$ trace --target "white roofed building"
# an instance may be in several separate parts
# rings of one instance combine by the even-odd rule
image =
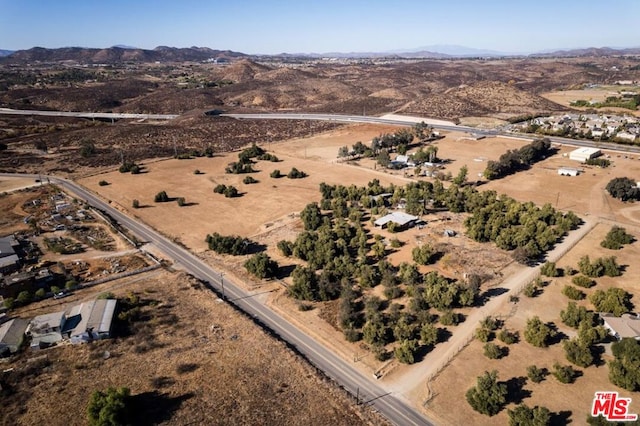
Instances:
[[[383,228],[387,227],[390,222],[392,222],[396,224],[402,228],[407,228],[413,226],[419,218],[415,216],[402,212],[393,212],[377,219],[374,223],[375,226]]]
[[[601,150],[597,148],[582,147],[570,152],[569,155],[569,159],[576,161],[584,162],[590,159],[596,158],[602,154]]]

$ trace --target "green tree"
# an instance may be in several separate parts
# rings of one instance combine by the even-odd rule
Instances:
[[[439,336],[439,331],[434,325],[429,323],[422,324],[420,331],[420,339],[423,345],[427,346],[431,346],[437,344]]]
[[[292,274],[293,284],[288,289],[289,295],[297,299],[302,300],[314,301],[318,300],[318,283],[317,276],[314,270],[310,268],[297,265]]]
[[[555,262],[551,262],[547,261],[542,266],[540,270],[541,274],[548,277],[555,277],[559,276],[559,271],[557,267]]]
[[[182,207],[186,205],[186,201],[184,197],[178,197],[176,200],[178,206]]]
[[[309,204],[301,211],[300,216],[306,230],[311,231],[318,229],[322,223],[322,215],[318,204],[314,202]]]
[[[293,253],[293,244],[289,241],[285,240],[281,240],[277,243],[277,247],[283,256],[288,257],[290,257]]]
[[[508,345],[515,344],[518,340],[518,333],[516,332],[511,332],[506,329],[502,329],[497,335],[497,338],[501,341]]]
[[[594,316],[592,312],[589,312],[586,308],[582,306],[578,306],[575,302],[569,302],[567,308],[561,311],[560,316],[563,323],[573,328],[578,328],[583,321],[588,321],[591,325]]]
[[[83,158],[87,158],[92,156],[97,153],[97,150],[93,141],[89,140],[82,140],[80,150],[80,154]]]
[[[618,317],[627,312],[629,312],[633,309],[633,305],[630,301],[632,295],[619,288],[613,287],[606,290],[606,292],[602,290],[597,290],[588,298],[598,312],[605,312],[612,313]]]
[[[552,372],[553,376],[560,382],[566,384],[573,383],[577,376],[577,371],[569,365],[562,365],[558,363],[554,363],[554,368]]]
[[[96,391],[91,395],[87,410],[88,420],[90,426],[119,426],[131,424],[131,420],[130,415],[132,402],[129,389],[125,387],[117,388],[119,389],[109,387],[106,391]]]
[[[162,191],[158,193],[157,193],[154,198],[154,201],[158,203],[161,202],[167,202],[170,200],[166,192],[167,191]]]
[[[379,164],[384,167],[387,167],[391,161],[390,156],[388,150],[384,149],[382,149],[379,153],[377,158],[378,164]]]
[[[46,292],[42,287],[35,292],[35,297],[38,299],[42,299],[45,297],[46,293]]]
[[[551,424],[551,412],[545,407],[536,406],[531,408],[522,403],[513,408],[515,410],[508,410],[509,420],[509,426],[546,426]]]
[[[403,340],[394,350],[394,355],[397,360],[401,363],[408,364],[413,364],[415,361],[415,353],[417,349],[417,344],[415,340]]]
[[[273,178],[281,178],[283,176],[279,169],[275,169],[270,173],[270,177]]]
[[[572,277],[572,283],[578,286],[585,288],[590,288],[596,285],[596,282],[588,277],[587,277],[583,275],[576,275]]]
[[[454,178],[452,182],[457,185],[462,185],[467,181],[468,171],[468,167],[464,164],[460,169],[458,175]]]
[[[16,299],[17,303],[18,301],[21,305],[25,305],[31,302],[32,298],[32,296],[29,291],[20,291]]]
[[[253,184],[258,183],[258,180],[257,180],[251,176],[247,176],[243,179],[243,183],[246,184]]]
[[[135,199],[133,199],[132,203],[132,207],[136,209],[138,209],[140,206],[139,200]]]
[[[565,285],[562,290],[562,294],[563,294],[567,297],[572,300],[581,300],[585,298],[585,293],[574,287],[570,285]]]
[[[634,237],[626,232],[626,228],[619,227],[614,225],[607,234],[604,240],[600,244],[602,247],[614,250],[620,250],[624,245],[632,243],[634,241]]]
[[[625,177],[618,177],[613,179],[607,184],[606,189],[612,197],[617,198],[623,201],[629,201],[636,200],[640,199],[640,188],[637,187],[635,181],[629,178]]]
[[[475,411],[490,416],[497,414],[505,405],[508,392],[506,384],[497,382],[497,371],[490,372],[485,371],[483,375],[478,377],[476,386],[467,390],[466,395],[466,400]]]
[[[593,363],[594,359],[589,346],[584,343],[578,339],[571,339],[563,341],[563,346],[567,360],[572,363],[581,367],[588,367]]]
[[[555,332],[546,324],[541,321],[539,317],[535,316],[528,319],[524,333],[524,337],[527,342],[537,347],[546,347],[549,345],[549,341],[555,336]]]
[[[502,357],[503,355],[503,349],[499,346],[494,343],[490,342],[489,342],[484,345],[484,354],[487,358],[492,359],[498,359]]]
[[[630,391],[637,392],[640,388],[640,343],[634,339],[630,338],[626,338],[612,344],[612,351],[615,359],[609,362],[609,380],[615,385]]]
[[[415,262],[422,265],[427,265],[432,263],[435,256],[437,252],[430,244],[425,243],[418,247],[413,248],[412,253],[412,257]]]
[[[292,179],[298,179],[306,177],[307,175],[305,172],[301,171],[294,167],[293,167],[287,175],[287,178]]]
[[[541,369],[534,365],[532,365],[527,367],[527,376],[531,381],[535,383],[539,383],[543,381],[546,375],[547,374],[546,369]]]
[[[278,270],[278,266],[277,262],[271,259],[267,254],[263,253],[257,253],[246,261],[244,265],[248,272],[254,275],[258,278],[262,279],[266,278],[270,278],[276,276]]]

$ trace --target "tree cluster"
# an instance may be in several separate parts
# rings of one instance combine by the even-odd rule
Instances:
[[[619,199],[623,201],[631,201],[640,200],[640,189],[635,181],[627,177],[618,177],[613,179],[607,184],[606,189],[612,197]]]
[[[542,322],[539,317],[535,316],[528,319],[526,327],[524,331],[524,337],[527,342],[536,347],[547,347],[550,343],[551,339],[557,334],[550,326]]]
[[[634,241],[634,237],[626,232],[626,228],[619,227],[614,225],[607,234],[604,240],[600,244],[602,247],[614,250],[622,249],[623,245],[630,244]]]
[[[248,253],[252,243],[250,240],[239,236],[223,236],[216,232],[207,236],[205,240],[207,242],[209,249],[221,254],[243,255]]]
[[[119,168],[119,172],[121,173],[125,173],[138,174],[141,172],[141,167],[134,162],[130,161],[124,161]]]
[[[497,377],[497,371],[488,372],[486,370],[483,375],[478,377],[476,386],[467,390],[466,395],[466,400],[475,411],[490,416],[498,414],[506,404],[508,392],[507,384],[498,382]]]
[[[631,302],[632,295],[629,293],[619,288],[611,287],[605,291],[601,290],[596,290],[589,298],[589,299],[597,311],[611,313],[618,317],[625,313],[632,311],[633,305]]]
[[[514,408],[514,410],[508,410],[509,420],[510,426],[546,426],[551,424],[551,411],[545,407],[536,406],[532,408],[523,403],[521,403]]]
[[[626,338],[619,342],[615,342],[612,346],[612,351],[615,359],[609,362],[609,380],[615,385],[630,391],[637,392],[640,388],[640,342],[634,339]]]
[[[500,156],[499,161],[489,161],[483,175],[489,180],[498,179],[510,174],[529,167],[533,164],[546,158],[551,152],[551,144],[550,140],[545,138],[536,140],[529,144],[519,149],[514,150],[510,150]]]
[[[222,184],[218,184],[213,190],[214,193],[222,194],[227,198],[232,198],[239,197],[240,195],[239,191],[234,186],[230,185],[229,186]]]
[[[252,274],[261,279],[270,278],[275,277],[278,271],[278,266],[277,262],[271,259],[267,254],[263,253],[257,253],[246,261],[244,265],[247,271]]]
[[[604,276],[615,277],[622,275],[622,268],[617,264],[615,256],[597,258],[592,263],[588,255],[585,255],[579,260],[578,267],[581,273],[589,277],[595,278]]]

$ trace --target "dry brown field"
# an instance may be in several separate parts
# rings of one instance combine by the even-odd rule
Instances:
[[[293,239],[302,227],[293,214],[309,202],[319,200],[318,186],[320,182],[362,185],[375,177],[384,182],[406,183],[411,173],[381,171],[369,160],[360,160],[353,165],[337,164],[335,160],[338,147],[361,141],[367,144],[374,135],[393,130],[367,126],[351,126],[311,138],[297,139],[267,147],[284,161],[277,163],[259,162],[255,167],[261,171],[253,175],[261,182],[253,185],[241,185],[242,176],[223,174],[224,165],[235,159],[235,153],[210,159],[170,160],[147,164],[148,173],[137,176],[125,175],[115,172],[86,178],[81,182],[162,231],[200,252],[204,250],[203,235],[214,231],[251,236],[268,247],[268,253],[284,267],[296,262],[282,257],[272,247],[280,239]],[[493,189],[522,201],[547,202],[558,208],[629,223],[639,223],[637,207],[612,200],[603,192],[609,179],[618,176],[638,176],[640,161],[611,153],[614,166],[605,170],[576,164],[562,155],[574,148],[562,147],[557,154],[526,171],[481,186],[480,190]],[[533,348],[524,341],[512,346],[509,356],[500,361],[490,361],[483,356],[481,343],[473,342],[438,377],[432,386],[436,396],[427,403],[428,413],[444,424],[489,424],[493,421],[507,422],[506,410],[493,420],[473,412],[464,400],[464,392],[475,383],[475,378],[487,368],[499,368],[501,380],[526,375],[526,360],[539,359],[538,365],[550,368],[555,360],[566,363],[560,343],[545,350]],[[387,370],[394,365],[379,363],[359,345],[344,342],[341,333],[330,323],[337,307],[328,302],[309,312],[298,312],[296,302],[277,293],[268,303],[293,322],[309,330],[318,338],[365,372]],[[556,413],[572,409],[574,423],[581,424],[591,401],[594,389],[608,383],[606,367],[589,367],[575,385],[560,385],[552,376],[540,385],[528,384],[524,387],[534,392],[523,400],[530,405],[544,405]],[[513,138],[490,138],[474,141],[459,133],[449,133],[437,143],[439,157],[448,160],[444,172],[456,175],[461,166],[467,165],[471,180],[484,170],[487,160],[496,159],[507,150],[521,147],[528,142]],[[559,313],[566,305],[566,298],[559,293],[564,283],[559,279],[546,287],[542,295],[534,299],[521,298],[517,306],[503,313],[508,318],[506,327],[522,331],[526,318],[535,314],[548,321],[553,321],[568,335],[572,334],[559,322]],[[446,275],[457,276],[465,271],[467,257],[482,258],[478,253],[488,255],[487,246],[473,243],[463,238],[444,241],[458,257],[439,267]],[[425,234],[432,238],[446,226],[462,231],[461,221],[441,222],[429,217],[432,228],[425,231],[412,230],[393,235],[408,243],[403,249],[389,255],[395,265],[410,259],[410,248]],[[575,265],[582,252],[592,253],[592,246],[600,241],[607,229],[600,225],[559,263],[561,267],[568,258]],[[231,280],[252,282],[243,269],[241,259],[226,259],[207,253],[206,258],[215,265],[228,268]],[[184,196],[196,205],[180,208],[175,203],[157,204],[152,202],[153,194],[164,189],[172,196]],[[210,191],[218,183],[232,184],[247,193],[238,199],[227,199]],[[310,174],[303,180],[272,179],[267,176],[275,167],[286,173],[293,166]],[[563,177],[556,174],[559,166],[583,168],[586,172],[577,177]],[[631,264],[638,249],[633,245],[617,253],[622,264]],[[484,267],[501,269],[508,263],[508,257],[501,258],[496,251],[493,265],[488,259]],[[638,276],[638,271],[629,267],[623,276],[614,282],[632,283]],[[129,207],[134,197],[150,207],[134,210]],[[604,288],[615,280],[600,278],[597,288]],[[459,401],[460,410],[450,410],[450,401]],[[111,183],[100,188],[96,182],[103,179]],[[387,238],[392,236],[385,231],[374,230]],[[193,175],[194,168],[203,171],[204,175]],[[273,284],[267,287],[274,291],[279,285]],[[629,284],[617,284],[632,290]],[[425,401],[414,400],[417,406]],[[249,286],[257,289],[259,282]]]
[[[476,378],[486,371],[497,370],[500,381],[506,381],[518,377],[526,377],[526,366],[533,365],[551,370],[555,362],[568,365],[561,342],[544,349],[533,347],[522,338],[527,319],[537,315],[545,322],[553,322],[561,332],[570,337],[575,336],[575,330],[563,324],[560,318],[560,311],[566,308],[569,299],[561,294],[561,288],[570,283],[571,277],[548,278],[549,283],[538,297],[530,298],[521,295],[518,303],[508,305],[500,314],[508,330],[520,332],[521,341],[509,346],[509,354],[501,360],[490,360],[483,355],[483,343],[476,340],[466,347],[430,385],[435,396],[426,404],[429,413],[443,424],[451,425],[460,424],[491,425],[509,423],[506,409],[493,418],[472,411],[465,399],[465,391],[476,384]],[[562,384],[550,375],[539,385],[527,380],[522,398],[516,398],[506,407],[512,409],[520,400],[531,407],[538,405],[546,407],[557,415],[558,424],[563,424],[562,413],[571,415],[572,424],[585,424],[596,391],[617,390],[622,396],[633,398],[632,407],[635,413],[640,410],[637,395],[612,385],[608,379],[608,368],[604,363],[611,359],[611,355],[602,355],[602,364],[585,368],[575,367],[584,373],[573,385]],[[634,295],[632,301],[638,306],[640,298],[640,289],[637,284],[640,277],[640,266],[637,261],[640,256],[640,244],[636,242],[617,251],[600,247],[600,243],[610,228],[610,224],[600,224],[556,264],[560,267],[571,266],[576,269],[578,261],[584,254],[592,258],[615,255],[619,264],[627,266],[624,275],[615,278],[605,277],[596,279],[597,285],[590,289],[583,289],[589,295],[597,289],[605,290],[613,286],[620,287]],[[628,227],[627,231],[640,238],[640,229]],[[577,303],[594,310],[588,298]],[[451,401],[457,401],[455,410],[451,410]],[[501,347],[505,344],[496,341]]]
[[[573,102],[579,100],[602,102],[609,96],[620,96],[619,91],[638,91],[638,86],[601,86],[603,87],[574,90],[564,90],[541,93],[540,96],[551,101],[569,108],[583,111],[589,109],[589,107],[574,107],[570,105]],[[640,111],[633,111],[624,108],[608,107],[598,109],[595,111],[610,112],[621,114],[627,114],[640,116]]]
[[[16,313],[29,316],[67,307],[81,300],[88,300],[107,290],[119,297],[138,296],[145,304],[142,316],[145,320],[133,324],[133,334],[84,345],[64,345],[35,353],[28,351],[8,363],[2,364],[3,369],[14,368],[9,374],[22,375],[20,383],[14,385],[17,393],[4,397],[0,424],[7,425],[86,425],[86,407],[92,392],[110,387],[129,387],[138,407],[137,424],[266,424],[353,425],[386,423],[364,406],[356,407],[350,397],[324,378],[283,344],[267,334],[250,320],[216,298],[214,294],[183,274],[158,271],[78,292],[67,299],[45,301]]]

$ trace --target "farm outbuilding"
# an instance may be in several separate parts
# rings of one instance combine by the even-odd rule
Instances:
[[[84,343],[96,340],[110,337],[111,333],[111,328],[117,301],[114,299],[99,299],[83,303],[80,305],[74,306],[69,313],[66,329],[68,330],[69,337],[72,344]]]
[[[576,161],[584,162],[590,159],[596,158],[602,154],[601,150],[597,148],[582,147],[570,152],[569,155],[569,159]]]
[[[578,175],[580,171],[579,170],[575,168],[562,167],[558,169],[558,174],[562,176],[578,176]]]
[[[407,228],[413,226],[419,218],[415,216],[402,212],[393,212],[378,219],[374,222],[375,226],[379,227],[384,228],[391,222],[396,223],[399,227],[403,228]]]
[[[1,356],[7,353],[14,353],[18,351],[24,339],[24,334],[29,322],[26,320],[18,318],[14,318],[0,325],[0,356]]]
[[[32,338],[31,347],[35,349],[45,347],[63,340],[63,334],[62,334],[66,319],[66,315],[64,311],[61,311],[37,316],[32,319],[25,333]]]

